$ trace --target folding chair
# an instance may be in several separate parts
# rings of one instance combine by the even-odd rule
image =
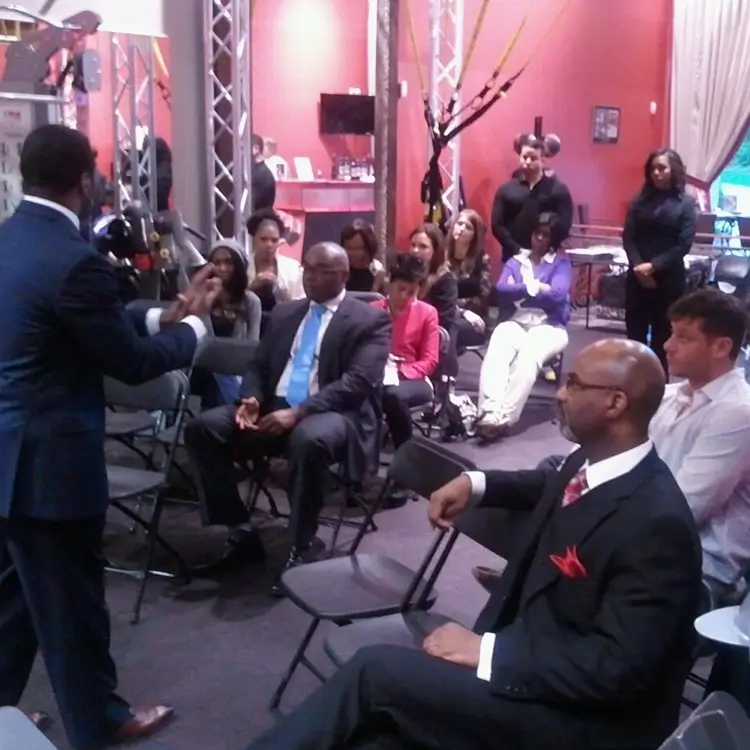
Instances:
[[[445,328],[439,326],[439,354],[438,365],[431,378],[433,386],[433,399],[425,410],[425,405],[415,407],[414,411],[420,411],[427,415],[421,422],[417,419],[413,419],[413,426],[425,437],[430,437],[434,428],[440,429],[440,419],[443,414],[455,381],[446,374],[446,365],[451,349],[451,336]]]
[[[694,711],[661,746],[658,750],[748,750],[750,735],[750,720],[738,702],[728,694],[721,692],[714,692],[694,710]]]
[[[166,577],[175,577],[170,574],[151,571],[151,564],[157,543],[178,563],[182,577],[190,579],[189,568],[181,556],[159,533],[159,525],[165,502],[165,491],[173,462],[176,445],[186,410],[189,393],[189,383],[187,375],[180,371],[173,371],[138,386],[127,385],[108,377],[104,379],[105,398],[107,403],[128,409],[150,412],[160,411],[173,417],[175,427],[171,444],[167,447],[165,460],[161,471],[137,469],[119,465],[107,464],[110,504],[145,531],[148,537],[146,558],[140,570],[109,567],[112,572],[123,573],[141,579],[130,621],[135,624],[139,621],[142,603],[149,574],[156,574]],[[153,511],[150,519],[146,519],[126,505],[125,501],[153,499]]]
[[[380,301],[385,299],[384,295],[377,292],[348,291],[347,295],[364,303],[365,304],[370,304],[373,302]]]
[[[388,469],[387,480],[379,497],[371,506],[347,556],[320,561],[290,569],[282,575],[281,583],[289,599],[313,618],[281,681],[270,700],[271,709],[276,709],[297,667],[302,664],[324,682],[325,676],[306,656],[307,649],[322,620],[340,624],[362,619],[380,617],[403,611],[415,606],[426,609],[434,603],[438,593],[424,580],[431,564],[448,535],[444,532],[438,532],[416,571],[387,556],[357,552],[371,519],[384,499],[396,485],[428,498],[434,491],[465,471],[476,470],[473,463],[422,437],[414,437],[398,449]]]
[[[432,594],[433,588],[458,538],[464,535],[494,553],[506,559],[513,555],[517,540],[522,537],[529,514],[491,508],[476,508],[468,510],[455,520],[454,527],[442,549],[422,592],[422,597],[415,605],[384,617],[365,619],[349,624],[341,625],[328,634],[323,646],[324,651],[336,666],[340,667],[347,662],[362,648],[375,645],[394,645],[414,649],[421,649],[424,639],[438,627],[453,619],[437,612],[426,612],[425,602]]]

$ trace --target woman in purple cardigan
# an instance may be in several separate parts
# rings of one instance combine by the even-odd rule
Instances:
[[[555,236],[556,214],[542,213],[532,237],[530,250],[523,250],[508,261],[503,268],[497,287],[501,302],[516,307],[511,318],[499,324],[492,334],[480,374],[478,436],[486,440],[497,439],[519,420],[523,409],[541,369],[546,362],[564,350],[568,342],[566,327],[570,316],[570,292],[572,269],[569,259],[551,246],[551,238]]]

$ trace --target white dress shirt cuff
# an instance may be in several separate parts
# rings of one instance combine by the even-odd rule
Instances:
[[[469,471],[464,474],[469,478],[471,485],[471,496],[473,501],[478,502],[484,497],[486,486],[486,478],[484,472],[478,471]]]
[[[491,681],[492,663],[496,636],[495,633],[485,633],[482,637],[480,648],[479,662],[477,672],[477,677],[482,680],[487,682]]]
[[[162,308],[151,308],[146,311],[145,320],[145,326],[149,336],[154,336],[160,332],[160,321],[163,310]]]
[[[200,341],[207,334],[207,330],[206,326],[200,318],[194,315],[190,315],[179,321],[182,323],[190,326],[194,330],[197,340]]]
[[[536,279],[532,279],[526,284],[527,292],[530,296],[535,297],[539,293],[540,289],[540,282]]]

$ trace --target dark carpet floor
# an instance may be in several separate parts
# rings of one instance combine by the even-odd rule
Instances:
[[[274,721],[266,704],[308,623],[308,617],[288,602],[267,597],[269,576],[266,565],[244,569],[219,581],[198,580],[182,588],[158,579],[149,583],[141,624],[133,626],[128,623],[137,584],[131,579],[111,574],[108,579],[108,598],[112,621],[112,651],[119,668],[121,693],[136,705],[165,701],[175,706],[178,719],[154,739],[132,746],[144,750],[240,750]],[[473,441],[452,444],[454,449],[484,468],[529,468],[548,454],[566,452],[568,445],[551,422],[552,386],[542,384],[514,434],[502,442],[481,448]],[[414,566],[427,549],[431,534],[426,518],[426,505],[423,501],[378,514],[379,531],[366,537],[362,549],[385,553]],[[457,620],[470,621],[487,599],[469,573],[473,564],[498,564],[498,559],[469,540],[459,541],[439,582],[441,612],[455,613]],[[191,561],[207,557],[221,546],[222,535],[200,527],[194,508],[178,506],[170,509],[166,520],[167,536]],[[48,710],[57,719],[57,709],[40,659],[21,707]],[[134,554],[140,549],[138,537],[131,536],[123,519],[113,515],[107,541],[111,560]],[[282,709],[293,707],[317,685],[315,678],[300,668],[287,692]],[[268,521],[263,532],[271,562],[278,562],[282,553],[281,524]],[[569,365],[581,347],[606,334],[574,328],[565,361]],[[471,354],[463,358],[459,385],[475,391],[480,362]],[[67,748],[58,718],[49,736],[59,749]],[[325,669],[330,668],[317,639],[309,654]],[[344,530],[342,542],[352,534]],[[328,542],[326,530],[320,536]]]

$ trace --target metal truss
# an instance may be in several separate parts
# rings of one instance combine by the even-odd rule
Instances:
[[[464,17],[464,0],[431,0],[431,20],[432,58],[430,86],[430,103],[433,113],[439,118],[453,95],[460,75],[463,53]],[[460,134],[442,150],[439,162],[444,189],[443,200],[447,208],[451,211],[459,202],[460,158]],[[460,109],[460,99],[456,102],[454,113]],[[432,145],[430,141],[429,154],[432,157]]]
[[[208,178],[211,189],[210,216],[212,239],[232,237],[244,244],[248,241],[245,223],[251,209],[251,180],[252,158],[251,133],[251,3],[247,0],[205,0],[204,35],[206,66],[206,111],[208,143]]]
[[[116,208],[118,213],[132,201],[139,201],[156,213],[157,199],[156,187],[155,94],[153,39],[149,37],[112,34],[111,39],[111,74],[113,101],[113,118],[115,151],[113,160]],[[145,148],[140,148],[143,144],[139,142],[144,135],[148,135]]]

